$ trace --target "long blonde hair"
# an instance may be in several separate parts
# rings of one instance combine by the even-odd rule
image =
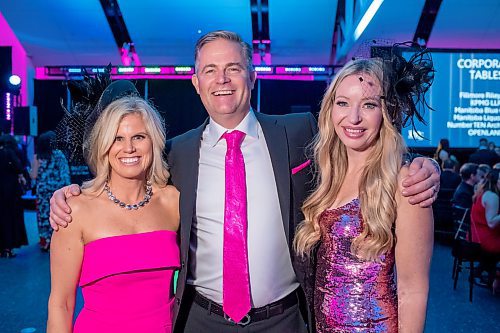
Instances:
[[[87,163],[95,178],[83,183],[82,188],[88,189],[90,193],[98,194],[102,192],[104,185],[110,174],[110,166],[108,154],[113,143],[121,121],[126,115],[133,114],[140,114],[144,122],[147,133],[151,138],[153,149],[153,156],[151,165],[147,172],[147,180],[158,186],[164,187],[170,175],[168,171],[166,162],[163,158],[166,137],[163,120],[155,108],[143,99],[137,96],[126,96],[114,101],[107,106],[100,115],[92,129],[89,138],[89,149],[86,155]]]
[[[393,227],[396,217],[396,202],[395,197],[398,175],[406,148],[402,136],[389,118],[385,101],[381,98],[383,120],[381,126],[378,139],[369,155],[360,177],[359,190],[359,197],[363,222],[363,231],[352,243],[352,251],[360,257],[369,260],[376,260],[379,256],[392,248],[395,243]],[[319,241],[321,237],[319,222],[319,218],[323,211],[329,208],[334,201],[343,183],[348,167],[348,161],[346,148],[335,132],[332,116],[335,96],[339,84],[348,76],[355,74],[366,74],[378,80],[385,96],[389,84],[383,74],[382,60],[376,59],[358,59],[350,62],[344,66],[334,78],[327,90],[322,101],[318,121],[319,131],[313,143],[315,162],[319,171],[316,177],[316,186],[314,191],[305,201],[302,208],[305,218],[298,228],[294,242],[295,249],[299,255],[305,256],[310,254],[312,249]]]

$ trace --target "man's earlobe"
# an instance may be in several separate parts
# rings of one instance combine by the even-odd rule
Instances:
[[[251,89],[253,89],[257,78],[257,74],[256,71],[250,71],[250,73]]]
[[[192,83],[198,95],[199,93],[200,95],[199,88],[199,82],[196,74],[193,74],[191,80]]]

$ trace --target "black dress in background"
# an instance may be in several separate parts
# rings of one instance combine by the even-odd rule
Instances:
[[[22,166],[14,151],[6,146],[0,146],[0,251],[10,250],[28,244],[26,232],[24,224],[24,218],[21,198],[22,194],[22,188],[18,180],[18,175],[22,173]]]

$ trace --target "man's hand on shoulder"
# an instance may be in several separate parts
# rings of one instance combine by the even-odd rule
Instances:
[[[408,176],[404,179],[402,184],[404,188],[402,192],[403,196],[409,197],[409,204],[419,204],[420,207],[429,207],[436,199],[440,184],[440,171],[439,167],[435,161],[429,158],[423,157],[416,157],[411,163],[409,167]]]
[[[54,192],[50,200],[50,214],[49,218],[50,224],[53,229],[57,231],[61,227],[67,227],[68,223],[72,222],[71,215],[71,209],[67,203],[66,200],[71,197],[80,195],[81,191],[78,185],[73,184],[64,187]]]

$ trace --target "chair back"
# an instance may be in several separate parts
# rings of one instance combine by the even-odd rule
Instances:
[[[438,233],[447,233],[452,234],[454,230],[452,214],[452,200],[454,192],[454,189],[440,189],[436,200],[432,206],[434,218],[435,230]]]
[[[455,231],[454,240],[466,240],[471,241],[471,230],[470,213],[468,208],[461,207],[453,204],[452,211],[452,215],[455,227]]]
[[[455,234],[452,247],[452,255],[461,260],[476,261],[480,260],[482,253],[480,245],[481,244],[472,242],[471,224],[470,215],[470,209],[454,205],[453,208],[453,217],[456,228]]]

